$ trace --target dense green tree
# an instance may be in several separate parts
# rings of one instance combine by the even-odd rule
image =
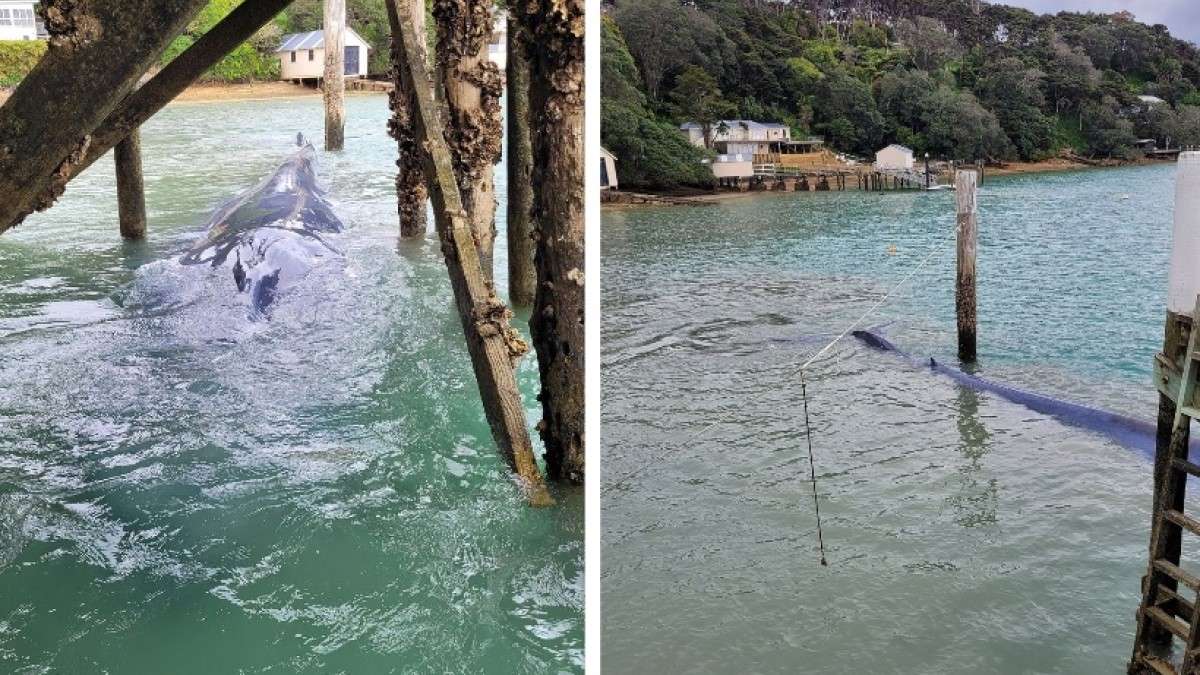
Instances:
[[[692,6],[682,6],[678,0],[622,0],[613,14],[630,52],[637,60],[646,91],[654,102],[659,100],[663,82],[671,72],[681,69],[689,63],[720,67],[720,63],[705,63],[720,56],[723,34],[712,18]]]
[[[1133,122],[1119,115],[1119,106],[1116,100],[1108,96],[1098,102],[1089,102],[1083,108],[1084,132],[1088,152],[1095,156],[1126,158],[1132,156],[1132,146],[1135,140]]]
[[[714,129],[720,120],[729,118],[736,113],[736,106],[724,98],[714,78],[699,66],[687,66],[676,80],[675,86],[670,95],[672,107],[676,114],[677,119],[696,123],[701,127],[705,147],[711,149]]]
[[[976,89],[979,99],[985,107],[994,112],[1019,157],[1026,160],[1035,159],[1052,149],[1054,135],[1054,125],[1050,118],[1043,113],[1044,99],[1041,90],[1044,74],[1039,70],[1027,67],[1023,62],[1013,56],[987,65],[980,75]]]
[[[707,154],[687,141],[676,125],[656,119],[645,107],[645,95],[637,88],[641,80],[634,60],[615,22],[606,16],[601,23],[601,69],[603,78],[601,104],[601,143],[618,158],[622,184],[652,188],[670,188],[683,184],[707,184],[713,179],[711,171],[703,162]]]
[[[857,79],[840,72],[830,73],[822,82],[819,93],[815,100],[814,113],[815,129],[824,134],[834,146],[865,154],[873,152],[884,138],[885,120],[878,110],[870,86]]]
[[[914,21],[901,20],[896,27],[897,38],[909,51],[914,66],[923,70],[931,71],[940,69],[949,61],[962,55],[963,49],[954,36],[941,21],[918,15]]]

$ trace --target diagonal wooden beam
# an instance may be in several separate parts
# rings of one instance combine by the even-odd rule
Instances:
[[[206,3],[202,0],[43,0],[39,10],[50,34],[49,49],[0,110],[0,196],[0,234],[20,222],[32,210],[49,206],[61,193],[74,168],[86,155],[94,132],[171,42]]]
[[[72,180],[141,126],[235,48],[250,38],[261,28],[291,4],[293,0],[246,0],[148,81],[124,98],[99,126],[93,134],[87,149],[80,161],[71,165],[66,181]],[[34,203],[28,199],[20,205],[21,218],[34,210]]]
[[[412,16],[412,0],[386,0],[394,39],[399,42],[397,68],[405,69],[408,81],[412,83],[412,110],[417,139],[425,148],[422,158],[442,249],[487,419],[494,439],[510,466],[523,481],[530,503],[537,506],[553,504],[535,460],[514,368],[516,362],[529,348],[508,323],[512,313],[497,297],[491,285],[485,279],[467,213],[464,209],[439,109],[433,97],[434,88],[428,71],[423,35],[418,35],[411,21],[401,21],[400,17]]]

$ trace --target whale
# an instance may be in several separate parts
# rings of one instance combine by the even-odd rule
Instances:
[[[913,358],[875,330],[858,330],[851,334],[861,342],[878,351],[891,354],[917,367],[929,368],[931,372],[944,376],[967,388],[996,395],[1001,398],[1052,418],[1066,425],[1090,431],[1106,437],[1125,447],[1153,460],[1156,454],[1157,438],[1157,427],[1156,423],[1028,391],[1009,385],[981,378],[940,362],[931,357],[927,360]],[[1190,453],[1200,452],[1200,439],[1190,441]]]
[[[227,202],[211,216],[203,236],[179,260],[180,264],[192,266],[207,265],[213,268],[228,267],[237,292],[248,294],[252,316],[263,317],[281,293],[301,280],[324,258],[334,256],[341,257],[341,252],[327,241],[327,236],[343,231],[344,227],[317,181],[315,147],[301,134],[297,134],[296,146],[290,155],[272,174]]]

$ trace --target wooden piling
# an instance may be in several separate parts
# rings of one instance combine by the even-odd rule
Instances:
[[[975,362],[977,354],[977,306],[976,283],[977,219],[977,192],[975,171],[961,171],[956,172],[956,198],[958,233],[957,240],[957,263],[956,308],[958,336],[958,357],[964,362]]]
[[[324,0],[324,41],[325,61],[323,85],[325,109],[325,150],[330,151],[341,151],[344,147],[345,125],[344,81],[346,8],[344,0]]]
[[[118,202],[118,211],[121,236],[126,239],[136,240],[144,238],[146,233],[146,215],[140,132],[136,128],[129,136],[116,145],[114,153]]]
[[[526,423],[525,410],[515,375],[515,364],[528,348],[509,324],[511,312],[496,296],[490,283],[485,279],[469,222],[469,215],[463,205],[453,168],[453,161],[445,136],[445,125],[430,76],[424,34],[416,32],[412,22],[399,18],[410,16],[419,0],[388,0],[387,7],[394,38],[400,42],[398,68],[405,68],[413,85],[412,107],[417,136],[426,150],[422,157],[434,207],[435,220],[461,323],[488,422],[497,445],[512,469],[524,482],[530,504],[551,505],[553,500],[546,488],[536,461]]]
[[[1195,262],[1200,250],[1200,153],[1186,152],[1180,154],[1177,169],[1171,261],[1168,277],[1168,298],[1161,359],[1183,372],[1185,354],[1192,331],[1200,328],[1193,325],[1192,316],[1196,296],[1200,291],[1200,271],[1196,267]],[[1178,403],[1160,389],[1159,395],[1151,519],[1150,558],[1159,556],[1173,564],[1181,563],[1182,539],[1180,528],[1167,528],[1161,533],[1156,531],[1155,523],[1161,510],[1166,508],[1183,513],[1185,492],[1179,485],[1169,486],[1171,480],[1183,481],[1184,477],[1172,468],[1172,457],[1187,458],[1190,441],[1190,429],[1185,426],[1180,434],[1173,433]],[[1172,643],[1172,634],[1163,627],[1151,621],[1140,621],[1134,648],[1134,664],[1138,661],[1143,642],[1150,649],[1166,653]],[[1168,575],[1161,575],[1157,584],[1172,592],[1178,588],[1176,580]],[[1163,504],[1164,496],[1169,493],[1176,495],[1172,504]],[[1147,574],[1143,579],[1143,595],[1150,580]],[[1149,574],[1155,573],[1151,566]]]

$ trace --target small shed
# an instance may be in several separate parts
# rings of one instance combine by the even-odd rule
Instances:
[[[897,144],[892,144],[877,152],[874,166],[877,171],[890,171],[911,170],[914,166],[914,155],[913,150],[905,146]]]
[[[600,151],[601,158],[600,175],[600,186],[602,190],[615,190],[618,186],[618,182],[616,170],[616,157],[611,153],[601,146]]]
[[[24,41],[37,39],[41,36],[39,31],[38,20],[34,11],[35,1],[25,1],[0,0],[0,40]]]
[[[281,80],[294,80],[319,79],[323,77],[325,65],[324,37],[323,30],[285,35],[280,46],[276,51],[281,61]],[[345,76],[350,77],[365,77],[367,73],[369,46],[363,38],[348,26],[345,33]]]

